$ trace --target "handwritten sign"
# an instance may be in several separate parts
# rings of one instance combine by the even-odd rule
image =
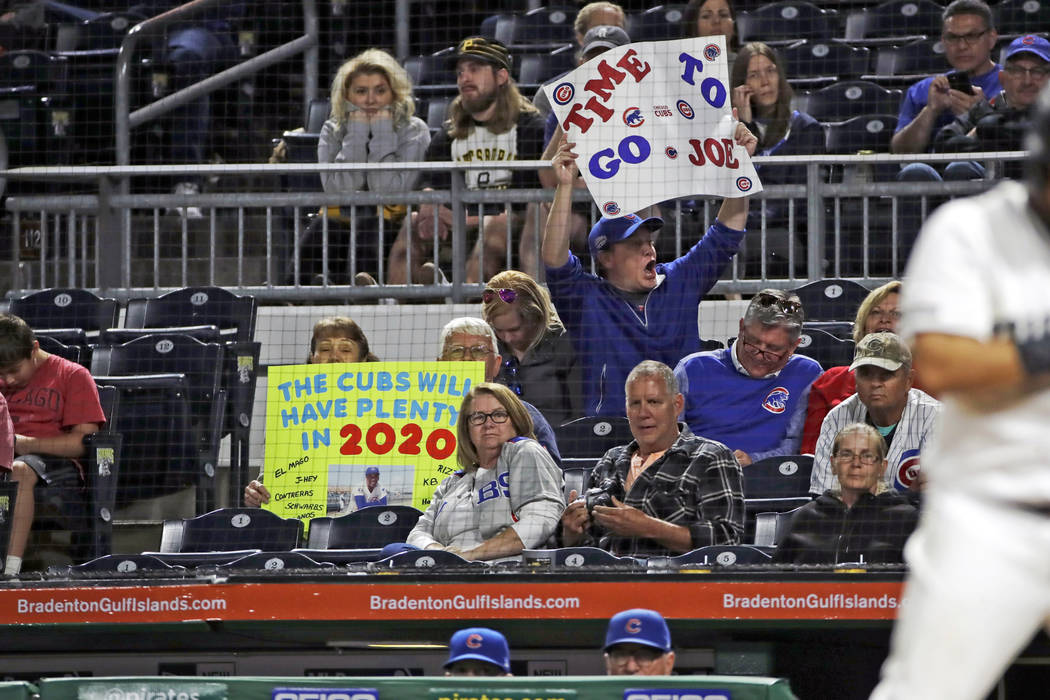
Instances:
[[[698,195],[738,197],[761,191],[761,185],[745,149],[735,144],[724,36],[653,42],[637,42],[607,51],[544,88],[568,140],[575,143],[580,171],[604,217],[615,218],[668,199]]]
[[[271,366],[268,376],[264,480],[272,496],[267,508],[283,517],[308,521],[314,517],[339,515],[372,505],[412,505],[423,510],[439,482],[458,468],[456,460],[456,427],[463,396],[484,378],[482,362],[387,362],[369,363]]]

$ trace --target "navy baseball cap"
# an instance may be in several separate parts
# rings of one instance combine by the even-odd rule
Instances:
[[[444,667],[447,668],[454,663],[463,660],[476,660],[492,664],[502,669],[506,673],[511,673],[509,648],[505,637],[497,631],[489,628],[473,627],[460,630],[453,634],[449,643],[449,657]]]
[[[368,466],[363,474],[367,475],[379,475],[380,473],[378,467],[374,466]]]
[[[664,619],[658,612],[648,609],[636,608],[619,612],[610,619],[603,648],[606,652],[614,645],[625,643],[639,644],[658,649],[666,653],[672,651],[670,632]]]
[[[1015,38],[1008,47],[1003,60],[1006,61],[1018,54],[1023,53],[1030,53],[1044,61],[1050,62],[1050,41],[1040,35],[1029,34]]]
[[[596,256],[599,251],[606,250],[612,245],[627,239],[643,226],[654,232],[658,231],[663,226],[663,220],[658,217],[651,217],[643,220],[635,214],[629,214],[616,218],[601,218],[592,228],[588,237],[588,244],[592,257]]]

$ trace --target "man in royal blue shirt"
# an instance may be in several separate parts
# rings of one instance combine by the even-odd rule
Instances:
[[[551,296],[566,328],[572,333],[582,371],[584,402],[588,415],[623,415],[625,400],[624,384],[629,373],[640,361],[650,359],[672,366],[684,356],[699,349],[698,306],[737,251],[745,233],[748,205],[746,197],[724,199],[716,219],[703,238],[681,257],[669,263],[656,264],[655,235],[664,222],[658,217],[643,219],[633,214],[614,219],[601,219],[590,232],[587,242],[603,276],[599,277],[584,270],[580,261],[569,249],[572,224],[572,192],[577,169],[571,143],[563,142],[551,163],[558,182],[545,230],[541,252]],[[758,140],[740,123],[735,134],[736,142],[753,155]]]
[[[799,344],[803,319],[801,302],[795,294],[767,288],[754,296],[740,322],[737,339],[729,348],[692,354],[677,364],[675,375],[685,399],[684,420],[695,434],[723,443],[732,450],[742,467],[768,457],[798,453],[811,383],[823,372],[818,362],[808,357],[793,354]]]

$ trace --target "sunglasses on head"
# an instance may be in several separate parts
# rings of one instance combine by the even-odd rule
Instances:
[[[503,288],[497,289],[486,288],[482,294],[482,299],[484,303],[490,303],[497,296],[504,302],[508,304],[513,303],[517,297],[517,293],[515,290]]]
[[[763,307],[776,306],[786,313],[793,314],[800,312],[802,308],[802,304],[797,301],[782,298],[769,293],[759,293],[754,298],[755,303]]]

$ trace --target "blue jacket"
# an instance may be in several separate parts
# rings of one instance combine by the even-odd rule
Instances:
[[[896,130],[899,131],[912,122],[927,104],[929,93],[929,88],[934,76],[919,81],[908,88],[901,103]],[[996,63],[990,71],[971,79],[972,84],[981,87],[986,99],[993,97],[1001,92],[1001,87],[998,76],[1002,66]],[[931,132],[931,147],[933,143],[933,137],[939,129],[955,121],[955,116],[949,108],[939,115]]]
[[[625,415],[625,379],[632,368],[645,359],[660,361],[672,367],[683,357],[699,350],[698,305],[703,297],[717,281],[738,249],[745,232],[729,229],[716,219],[702,239],[681,257],[669,263],[656,265],[657,274],[664,276],[659,285],[651,291],[642,307],[637,308],[606,281],[584,270],[579,260],[571,252],[567,264],[556,268],[546,267],[547,282],[553,300],[564,325],[573,335],[578,360],[582,368],[584,407],[588,415]]]
[[[741,450],[749,454],[753,461],[773,456],[797,453],[806,412],[810,385],[823,372],[818,362],[806,356],[792,355],[785,366],[777,375],[764,378],[753,378],[738,371],[730,355],[731,348],[693,354],[683,359],[674,370],[685,399],[684,420],[695,434],[723,443],[733,450]]]

